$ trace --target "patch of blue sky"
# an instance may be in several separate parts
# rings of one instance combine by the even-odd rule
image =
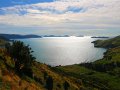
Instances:
[[[65,10],[58,10],[54,8],[50,7],[48,7],[44,8],[40,7],[36,9],[42,11],[47,11],[53,14],[63,14],[67,12],[71,12],[76,13],[81,12],[81,13],[86,11],[87,9],[88,8],[77,7],[73,6],[75,7],[72,6],[67,7]]]
[[[88,9],[86,8],[81,7],[69,6],[66,11],[70,11],[76,13],[81,12],[81,13],[86,11]]]
[[[6,13],[4,10],[0,9],[0,15],[5,15]]]
[[[20,5],[33,4],[38,3],[49,2],[53,2],[53,0],[0,0],[0,8],[3,7],[7,7],[16,5]]]
[[[17,14],[21,16],[26,14],[29,13],[25,10],[23,10],[18,13]]]
[[[27,10],[23,9],[18,11],[10,10],[6,10],[0,9],[0,15],[2,15],[13,14],[17,14],[21,16],[22,15],[24,15],[28,13]]]

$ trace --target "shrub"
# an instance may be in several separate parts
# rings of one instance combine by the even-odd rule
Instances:
[[[53,90],[53,78],[50,76],[49,76],[46,81],[46,88],[49,90]]]
[[[15,70],[19,73],[24,73],[21,71],[24,71],[29,70],[32,64],[33,60],[35,60],[35,57],[33,57],[32,52],[33,52],[29,46],[30,45],[25,45],[23,42],[19,41],[13,41],[13,43],[12,44],[8,44],[7,43],[6,48],[8,52],[14,60],[15,64]]]
[[[64,88],[64,90],[68,90],[70,86],[68,82],[66,80],[63,84]]]

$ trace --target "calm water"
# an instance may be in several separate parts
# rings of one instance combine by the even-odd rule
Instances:
[[[27,44],[28,44],[32,47],[33,51],[36,51],[32,54],[37,58],[37,60],[43,63],[45,63],[51,65],[64,65],[77,64],[83,62],[89,61],[93,61],[99,59],[103,57],[103,54],[106,50],[102,48],[94,48],[94,46],[91,42],[95,40],[94,38],[90,38],[89,36],[84,36],[86,37],[51,37],[45,38],[29,39],[20,39]]]

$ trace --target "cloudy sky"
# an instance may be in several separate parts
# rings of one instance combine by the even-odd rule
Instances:
[[[120,0],[0,0],[0,33],[11,33],[30,34],[77,34],[83,34],[90,35],[94,33],[95,34],[100,34],[104,35],[104,33],[112,34],[112,33],[116,34],[120,34]]]

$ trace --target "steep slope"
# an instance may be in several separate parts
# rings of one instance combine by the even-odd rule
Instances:
[[[88,63],[84,63],[76,65],[62,66],[52,67],[48,65],[37,62],[36,61],[32,62],[31,68],[32,70],[32,74],[30,74],[30,77],[28,74],[18,75],[20,74],[15,71],[15,61],[14,61],[6,50],[7,49],[0,48],[0,89],[3,90],[120,90],[120,48],[120,44],[118,44],[120,39],[120,37],[117,37],[112,39],[103,41],[100,40],[99,43],[97,40],[97,45],[101,46],[102,47],[100,42],[105,43],[106,43],[104,47],[108,48],[107,46],[113,42],[114,39],[114,47],[110,47],[104,55],[103,59],[95,61],[95,62]],[[52,89],[49,89],[49,87],[52,87]],[[30,71],[25,71],[28,72]]]
[[[35,61],[33,62],[31,67],[33,72],[32,76],[29,76],[25,74],[21,75],[23,76],[19,75],[16,71],[15,73],[15,64],[14,60],[10,57],[8,52],[6,52],[6,50],[1,48],[0,51],[0,90],[50,90],[48,89],[47,88],[48,84],[53,83],[53,89],[51,90],[65,90],[65,83],[69,84],[68,85],[69,90],[78,90],[84,86],[80,85],[78,84],[80,83],[74,82],[78,80],[77,79],[70,77],[64,76],[57,73],[50,68],[53,68],[49,66]],[[49,77],[53,78],[51,79],[53,80],[48,83],[47,82]]]
[[[120,36],[118,36],[116,37],[111,39],[105,40],[98,40],[93,42],[95,47],[99,47],[108,48],[112,48],[120,46]]]
[[[0,46],[6,45],[5,44],[6,42],[10,40],[2,36],[0,36]]]
[[[0,90],[25,90],[23,89],[31,90],[37,90],[35,89],[39,90],[43,90],[41,86],[40,86],[34,81],[30,81],[32,80],[28,77],[27,76],[21,77],[15,73],[14,68],[14,62],[4,49],[0,49]]]
[[[84,63],[76,65],[65,66],[57,67],[54,69],[59,73],[63,72],[62,73],[67,76],[71,76],[76,78],[78,79],[82,79],[83,84],[85,85],[88,90],[92,90],[96,89],[101,90],[120,90],[120,85],[119,87],[120,83],[120,36],[107,40],[98,40],[94,42],[96,47],[100,47],[109,48],[105,54],[104,55],[103,59],[98,60],[94,62],[88,63]]]

